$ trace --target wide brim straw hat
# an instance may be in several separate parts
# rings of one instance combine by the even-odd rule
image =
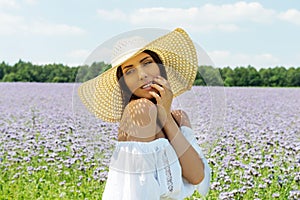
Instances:
[[[196,77],[198,67],[197,54],[194,44],[188,34],[182,28],[176,28],[176,29],[150,42],[146,43],[139,38],[121,39],[115,46],[113,52],[113,58],[111,62],[112,67],[108,70],[94,78],[81,84],[78,89],[78,93],[81,100],[86,107],[91,112],[97,117],[107,122],[119,122],[121,119],[123,111],[123,101],[118,79],[117,76],[117,68],[129,59],[137,55],[145,50],[150,50],[156,53],[162,61],[163,64],[166,70],[168,80],[174,96],[175,97],[192,88],[192,86]]]

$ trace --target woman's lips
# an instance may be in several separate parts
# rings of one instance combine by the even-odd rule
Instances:
[[[151,85],[152,84],[155,82],[151,81],[147,83],[140,87],[143,89],[150,88],[152,88]]]
[[[151,86],[151,84],[156,84],[160,86],[162,86],[154,81],[151,81],[147,83],[140,87],[143,89],[149,88],[153,88]]]
[[[151,87],[152,82],[147,84],[146,84],[141,87],[143,89],[150,87]]]

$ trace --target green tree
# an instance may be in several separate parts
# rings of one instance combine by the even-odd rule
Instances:
[[[273,77],[272,76],[271,79],[273,78],[275,81],[274,80],[275,84],[273,85],[282,87],[284,86],[288,86],[287,79],[286,80],[287,76],[287,72],[286,68],[285,68],[281,66],[282,67],[276,67],[272,69],[273,73]]]
[[[290,86],[291,86],[295,87],[300,86],[300,67],[296,69],[293,67],[292,67],[288,69],[287,72],[287,76],[286,76],[287,78],[286,79],[289,85]]]
[[[249,84],[249,73],[247,69],[248,68],[242,67],[238,67],[234,69],[235,74],[234,78],[235,82],[235,86],[248,86]]]
[[[201,78],[206,85],[213,86],[221,86],[223,85],[223,81],[220,73],[220,69],[212,67],[213,66],[200,66],[199,69],[199,73],[201,77]]]
[[[5,74],[5,69],[7,65],[3,62],[0,64],[0,82],[2,80]]]
[[[194,83],[194,85],[224,86],[269,86],[271,87],[276,86],[285,87],[292,86],[296,87],[300,86],[300,67],[296,68],[292,67],[287,70],[284,66],[257,70],[252,66],[250,65],[245,68],[243,66],[232,69],[229,66],[221,69],[210,66],[199,66]],[[0,63],[0,81],[15,82],[15,81],[34,82],[83,82],[91,79],[103,73],[112,67],[111,65],[103,62],[94,62],[89,66],[87,65],[75,67],[71,67],[61,64],[57,64],[35,65],[30,62],[25,62],[20,60],[12,66],[4,62]]]
[[[195,80],[193,84],[194,85],[200,86],[200,85],[204,86],[205,84],[205,82],[203,78],[200,73],[200,71],[198,68]]]
[[[259,73],[261,77],[262,81],[262,86],[271,86],[270,81],[270,79],[273,75],[270,69],[271,68],[265,69],[263,68],[259,70]]]
[[[12,73],[6,74],[4,75],[3,80],[5,82],[12,82],[19,81],[19,79],[15,73],[14,72],[10,72]]]
[[[220,70],[221,71],[221,75],[224,81],[224,86],[235,86],[234,72],[230,67],[226,67]]]
[[[254,67],[249,65],[247,68],[248,72],[248,86],[260,86],[262,85],[262,81],[261,77],[259,73]]]

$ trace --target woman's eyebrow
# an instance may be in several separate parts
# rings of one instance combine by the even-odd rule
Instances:
[[[122,68],[123,72],[126,68],[130,68],[134,66],[132,65],[128,65]]]
[[[144,57],[144,58],[140,60],[140,64],[141,63],[145,60],[149,58],[151,56],[148,56]]]
[[[141,63],[147,59],[151,57],[149,56],[147,56],[145,57],[138,62]],[[124,70],[127,68],[133,67],[133,65],[129,65],[125,66],[121,69]]]

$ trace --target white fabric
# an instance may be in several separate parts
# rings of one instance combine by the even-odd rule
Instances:
[[[192,129],[185,126],[180,127],[181,131],[185,137],[197,152],[204,163],[204,174],[205,176],[201,183],[197,185],[192,185],[182,177],[181,168],[178,158],[173,148],[167,139],[162,138],[149,142],[117,142],[116,147],[113,153],[109,169],[108,177],[102,199],[105,200],[154,200],[173,199],[180,200],[192,195],[196,189],[204,196],[208,193],[210,185],[211,174],[211,170],[198,144]]]

